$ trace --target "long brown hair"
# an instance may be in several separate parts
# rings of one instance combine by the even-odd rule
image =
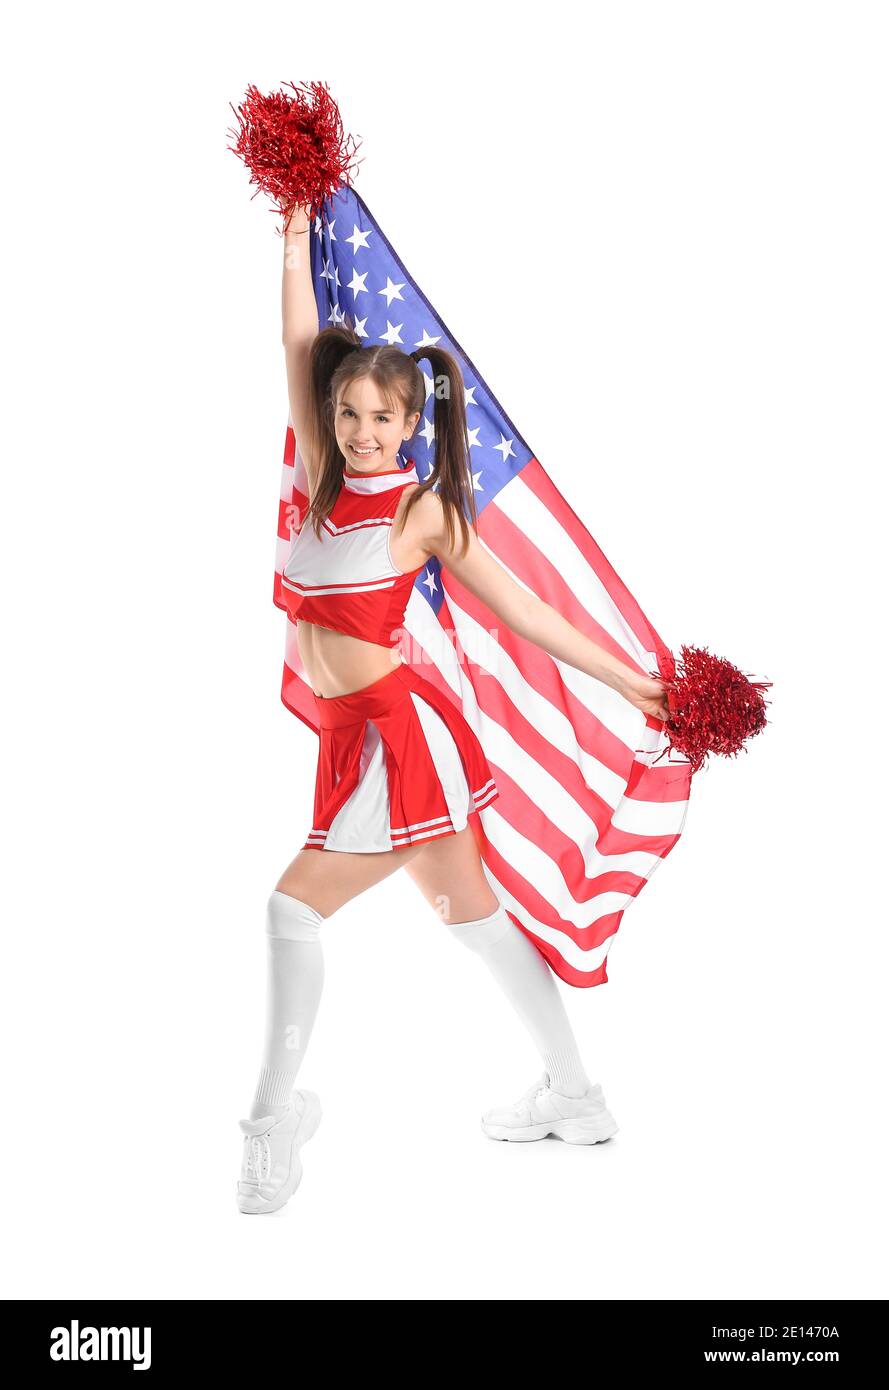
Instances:
[[[338,398],[352,382],[366,377],[378,387],[388,410],[395,412],[399,403],[407,417],[416,412],[422,417],[426,400],[426,381],[418,363],[423,356],[429,360],[433,372],[435,459],[431,474],[410,494],[403,513],[404,520],[421,495],[435,487],[442,504],[449,545],[454,546],[457,520],[461,534],[461,554],[465,554],[469,541],[468,516],[474,528],[478,522],[471,481],[463,378],[456,358],[444,348],[431,347],[408,354],[392,344],[363,347],[353,328],[344,323],[322,329],[313,341],[309,360],[310,434],[316,446],[312,452],[318,465],[317,483],[306,518],[320,538],[321,525],[331,511],[342,486],[344,460],[336,440],[334,414]]]

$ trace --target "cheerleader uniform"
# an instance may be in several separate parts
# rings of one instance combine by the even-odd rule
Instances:
[[[455,833],[466,827],[469,815],[492,803],[499,793],[478,738],[457,707],[403,661],[380,679],[361,689],[339,697],[315,696],[320,726],[312,827],[303,848],[350,852],[381,852]],[[282,595],[292,621],[302,620],[395,649],[414,581],[425,566],[403,573],[392,562],[389,545],[391,528],[404,489],[419,482],[412,459],[407,466],[375,474],[355,474],[344,464],[342,489],[317,538],[311,525],[303,524],[294,540],[282,578]]]

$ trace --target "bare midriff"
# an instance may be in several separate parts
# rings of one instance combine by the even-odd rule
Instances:
[[[380,679],[401,664],[401,656],[397,646],[391,648],[298,619],[297,639],[301,660],[314,694],[326,698],[341,696],[362,689]]]

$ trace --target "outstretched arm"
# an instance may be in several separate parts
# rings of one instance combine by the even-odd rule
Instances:
[[[609,685],[644,713],[663,719],[670,715],[662,682],[643,676],[579,631],[552,606],[518,584],[484,547],[470,528],[469,549],[461,556],[459,529],[452,547],[448,542],[441,503],[434,493],[428,492],[414,508],[422,546],[441,561],[467,589],[483,602],[512,631],[535,644],[555,658]]]
[[[290,218],[284,237],[284,261],[282,283],[282,337],[285,353],[290,413],[299,452],[305,467],[310,497],[314,489],[317,470],[317,451],[311,435],[309,404],[310,381],[309,360],[312,344],[318,333],[318,315],[311,275],[309,239],[312,233],[305,208],[296,208]]]

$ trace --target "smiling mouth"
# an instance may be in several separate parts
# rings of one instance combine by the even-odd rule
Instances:
[[[377,451],[377,446],[367,450],[361,450],[350,444],[349,447],[350,451],[358,457],[365,458],[370,457],[373,453]]]

